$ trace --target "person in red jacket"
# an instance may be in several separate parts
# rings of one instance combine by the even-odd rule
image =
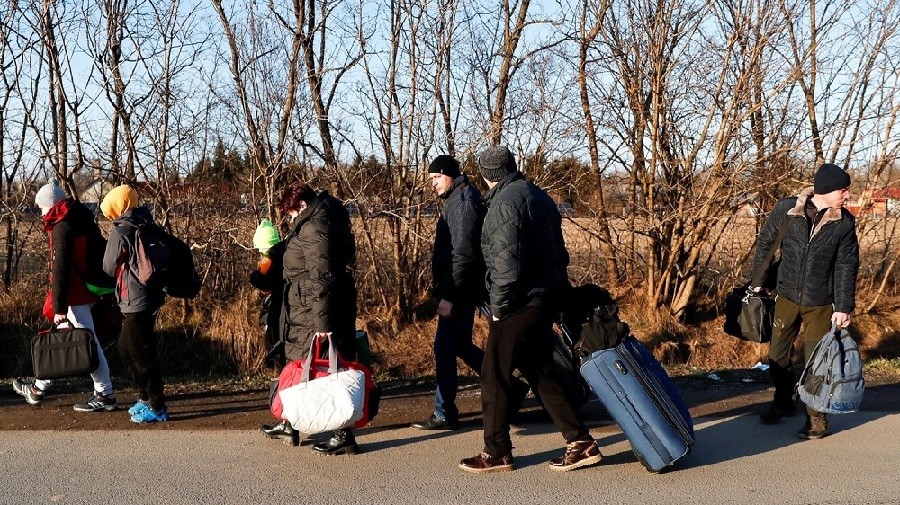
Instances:
[[[91,313],[91,307],[98,298],[88,289],[89,263],[91,244],[103,243],[104,239],[91,211],[81,203],[66,195],[65,191],[54,180],[41,187],[35,196],[35,203],[40,208],[45,229],[48,233],[50,246],[50,286],[44,306],[44,315],[56,325],[68,324],[77,328],[86,328],[95,333],[94,323]],[[118,405],[111,381],[109,368],[102,348],[95,334],[94,338],[98,356],[98,366],[91,374],[95,390],[85,403],[73,405],[76,412],[116,411]],[[15,378],[12,388],[30,404],[39,406],[52,382],[48,380],[37,380],[33,378]]]

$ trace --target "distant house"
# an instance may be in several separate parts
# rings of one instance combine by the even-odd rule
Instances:
[[[866,215],[875,216],[895,215],[900,214],[900,187],[889,187],[891,188],[864,189],[858,196],[847,205],[848,210],[855,215],[859,215],[865,209]]]
[[[740,217],[757,217],[760,213],[759,193],[753,192],[751,193],[746,193],[735,196],[729,202],[730,206],[734,209],[734,215]]]
[[[103,177],[95,177],[87,187],[83,190],[79,196],[79,200],[83,203],[99,204],[107,193],[117,185]]]
[[[871,196],[873,204],[883,210],[881,214],[900,214],[900,188],[896,187],[884,188],[873,191]]]

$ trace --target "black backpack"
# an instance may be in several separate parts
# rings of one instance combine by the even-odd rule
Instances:
[[[607,290],[597,285],[588,283],[571,289],[568,293],[566,307],[561,314],[561,321],[567,327],[579,353],[584,357],[596,351],[614,347],[630,334],[630,327],[618,317],[618,304]]]
[[[168,296],[192,299],[198,294],[202,284],[202,280],[195,268],[192,251],[186,243],[168,232],[154,222],[137,226],[134,237],[134,250],[131,256],[131,268],[140,283],[146,286],[160,286]]]
[[[85,272],[79,272],[85,282],[92,286],[94,290],[110,290],[115,288],[115,279],[104,272],[102,264],[106,248],[107,241],[103,236],[98,226],[94,224],[87,234],[87,246]]]

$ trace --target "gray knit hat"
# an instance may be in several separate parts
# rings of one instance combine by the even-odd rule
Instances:
[[[507,147],[503,146],[491,146],[484,150],[478,157],[478,163],[482,176],[487,180],[491,182],[498,182],[506,175],[517,171],[517,167],[515,159],[513,155]]]
[[[67,197],[66,193],[59,185],[56,179],[51,179],[50,181],[39,189],[35,197],[35,204],[41,207],[49,208]]]

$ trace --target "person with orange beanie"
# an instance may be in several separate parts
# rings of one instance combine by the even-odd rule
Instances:
[[[138,400],[128,411],[132,422],[143,424],[170,420],[166,406],[163,383],[157,350],[157,336],[154,329],[158,311],[166,298],[161,286],[143,285],[131,267],[137,230],[141,227],[153,224],[152,216],[147,206],[141,206],[137,193],[129,185],[121,185],[110,191],[99,205],[105,216],[113,221],[113,228],[110,232],[103,260],[103,270],[116,279],[116,298],[123,316],[123,320],[118,349],[138,389]]]

